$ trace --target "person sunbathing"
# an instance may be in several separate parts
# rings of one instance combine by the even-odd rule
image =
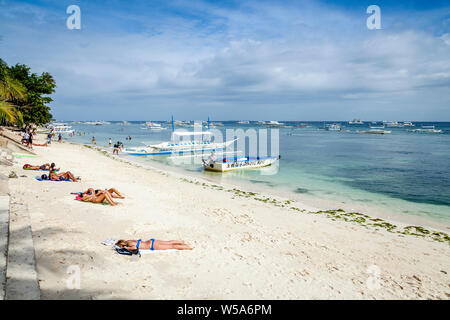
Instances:
[[[112,197],[110,193],[106,192],[97,195],[90,193],[92,194],[81,192],[76,198],[77,200],[87,202],[98,203],[102,203],[106,200],[110,205],[114,206],[118,204],[119,203],[114,202]]]
[[[76,178],[70,171],[64,172],[57,174],[56,171],[54,171],[49,173],[49,180],[53,181],[57,181],[70,180],[74,182],[77,182],[79,178]]]
[[[140,239],[138,240],[118,240],[115,245],[120,248],[124,248],[128,250],[135,250],[139,249],[144,250],[165,250],[169,249],[184,250],[191,250],[193,249],[182,240],[174,240],[166,241],[151,239],[147,241],[143,241]]]
[[[90,188],[83,192],[84,193],[89,194],[93,194],[96,196],[97,196],[103,193],[108,193],[114,198],[124,199],[125,197],[118,192],[117,189],[113,188],[107,189],[101,190],[103,189],[96,189]]]
[[[50,165],[51,164],[47,163],[39,166],[34,166],[29,164],[25,164],[23,167],[23,169],[28,170],[48,170],[50,169]]]

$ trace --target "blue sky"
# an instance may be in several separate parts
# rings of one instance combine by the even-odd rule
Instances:
[[[450,1],[333,1],[329,0],[285,1],[102,1],[48,0],[34,1],[0,0],[0,57],[10,64],[25,63],[38,73],[47,71],[54,75],[58,86],[52,107],[55,118],[61,120],[103,119],[108,120],[168,120],[172,113],[178,119],[211,119],[300,120],[346,120],[356,118],[379,120],[433,120],[450,121]],[[81,7],[81,30],[67,30],[66,25],[66,8],[73,3]],[[369,30],[366,26],[366,7],[376,3],[381,9],[381,30]]]

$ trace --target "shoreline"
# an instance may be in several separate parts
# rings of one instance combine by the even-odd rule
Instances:
[[[188,178],[212,185],[220,184],[229,190],[236,189],[248,193],[256,193],[267,198],[274,198],[280,201],[287,201],[298,204],[310,211],[344,210],[345,211],[366,214],[372,217],[388,221],[389,223],[398,224],[404,227],[412,225],[434,229],[443,232],[448,233],[450,229],[450,225],[432,218],[427,219],[421,216],[395,213],[388,214],[383,212],[383,208],[371,205],[367,207],[362,206],[353,202],[344,205],[340,204],[336,201],[320,200],[315,196],[308,196],[308,200],[301,196],[297,196],[291,191],[272,189],[262,186],[255,185],[250,182],[242,181],[217,181],[206,176],[202,176],[182,169],[153,161],[137,161],[131,156],[114,156],[106,147],[89,144],[64,141],[66,143],[82,146],[97,151],[107,157],[146,169],[173,175],[180,179]]]
[[[307,214],[290,208],[295,205],[275,196],[265,201],[265,195],[255,194],[226,185],[203,185],[204,181],[153,168],[142,168],[120,157],[104,156],[101,151],[73,143],[54,143],[49,147],[34,148],[38,157],[31,159],[19,158],[13,168],[20,177],[8,181],[14,202],[26,204],[29,208],[38,275],[42,299],[316,299],[391,299],[395,298],[448,299],[448,262],[450,258],[448,243],[433,241],[426,237],[392,233],[380,227],[378,231],[337,217],[343,212]],[[134,258],[116,255],[112,249],[100,243],[110,237],[132,239],[155,237],[162,240],[181,239],[195,247],[191,252],[160,253]],[[82,178],[81,182],[39,182],[32,178],[39,173],[22,170],[24,162],[38,163],[53,161],[64,171],[69,170]],[[117,206],[111,207],[75,201],[70,193],[83,190],[88,187],[100,188],[115,187],[127,197]],[[81,289],[67,289],[68,268],[73,265],[78,266],[81,274]],[[381,270],[379,289],[367,287],[368,268],[375,265]],[[311,207],[301,206],[300,210],[315,210]],[[346,216],[352,219],[365,218]]]

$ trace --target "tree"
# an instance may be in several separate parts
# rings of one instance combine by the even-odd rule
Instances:
[[[17,64],[9,68],[9,72],[12,77],[18,81],[25,87],[27,94],[26,100],[15,100],[18,109],[21,113],[23,117],[23,122],[27,125],[31,123],[38,125],[42,125],[47,123],[53,118],[50,112],[50,108],[46,105],[53,101],[53,99],[47,96],[55,92],[56,84],[51,74],[44,72],[39,76],[35,73],[30,73],[30,68],[23,64]]]
[[[20,127],[23,123],[23,118],[21,112],[15,107],[14,101],[24,101],[26,98],[26,90],[24,86],[18,80],[11,76],[9,69],[6,63],[0,58],[0,124],[16,123]]]

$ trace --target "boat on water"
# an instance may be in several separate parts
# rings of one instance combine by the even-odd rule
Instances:
[[[296,127],[303,128],[307,128],[312,127],[306,123],[301,123],[297,125],[294,126]]]
[[[146,146],[147,147],[127,148],[123,152],[132,155],[163,155],[177,153],[192,153],[222,150],[238,139],[235,139],[220,143],[216,142],[211,142],[211,132],[206,131],[182,132],[174,131],[172,135],[171,141],[163,142],[159,144]],[[181,140],[186,137],[192,138],[192,140]]]
[[[280,156],[274,157],[257,157],[225,158],[218,160],[213,161],[203,159],[203,165],[204,169],[209,171],[224,172],[235,170],[248,169],[254,169],[269,166],[279,160]]]
[[[288,128],[291,126],[288,126],[283,123],[281,123],[275,120],[270,120],[272,121],[267,122],[267,128]]]
[[[75,132],[72,128],[71,130],[72,127],[64,123],[52,123],[47,126],[48,129],[50,130],[49,133],[56,134],[72,134]]]
[[[396,121],[383,121],[383,125],[386,127],[403,127],[403,124],[399,123]]]
[[[348,122],[348,124],[356,124],[361,125],[359,124],[364,124],[364,122],[360,119],[353,119],[353,120]]]
[[[406,122],[403,122],[403,126],[407,127],[411,127],[415,126],[412,122],[408,121],[404,121]]]
[[[145,125],[149,130],[156,131],[166,130],[168,128],[163,127],[160,123],[150,122],[146,122]]]
[[[250,122],[248,121],[238,121],[235,123],[240,124],[250,124]]]
[[[264,121],[257,121],[257,124],[261,125],[265,125],[268,124]]]
[[[333,124],[326,126],[326,130],[331,131],[341,131],[342,129],[341,125],[336,123],[333,123]]]
[[[88,121],[84,122],[84,124],[93,125],[105,125],[110,124],[110,122],[104,121]]]
[[[423,126],[421,127],[422,128],[407,130],[411,132],[422,133],[443,133],[443,130],[439,129],[436,129],[434,125],[430,126]]]
[[[389,130],[384,130],[384,126],[382,127],[375,127],[371,126],[369,130],[365,131],[358,131],[358,133],[363,134],[389,134],[393,132]]]

